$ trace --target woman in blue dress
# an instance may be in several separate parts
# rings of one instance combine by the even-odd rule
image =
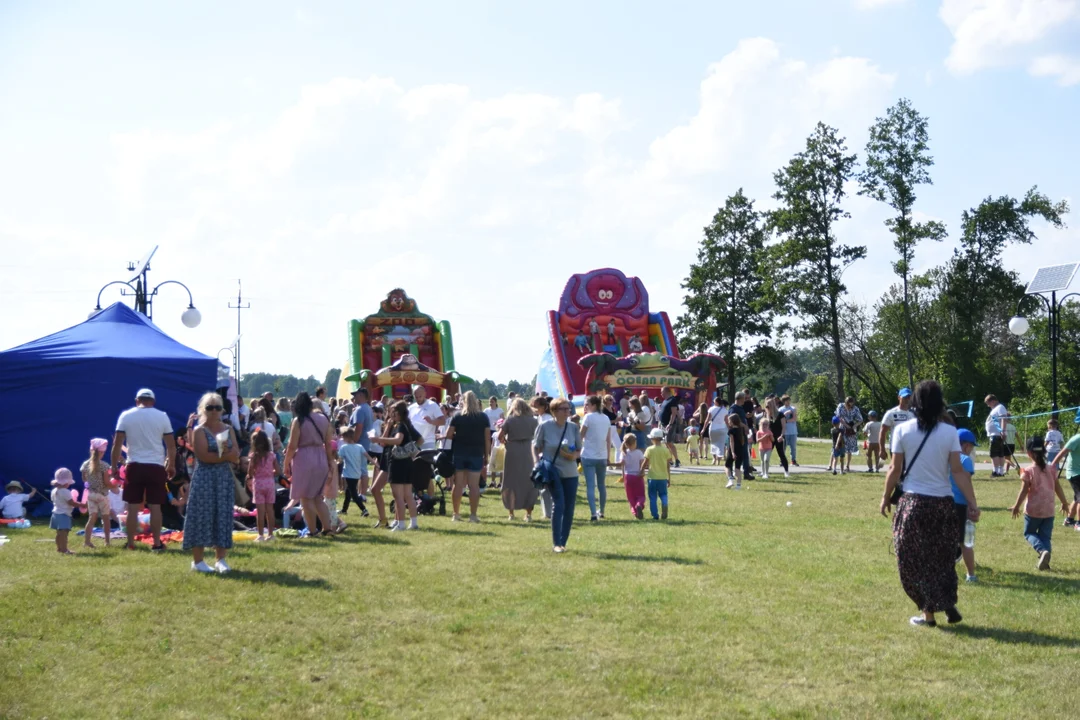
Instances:
[[[204,573],[227,573],[230,569],[224,558],[232,544],[235,479],[231,463],[239,463],[238,443],[231,427],[222,421],[223,404],[221,396],[215,393],[207,393],[199,400],[199,425],[194,429],[193,446],[196,462],[190,485],[184,525],[183,549],[191,551],[193,556],[192,569]],[[204,547],[214,547],[217,562],[212,569],[204,560]],[[218,435],[228,432],[228,438],[224,447],[219,449]]]

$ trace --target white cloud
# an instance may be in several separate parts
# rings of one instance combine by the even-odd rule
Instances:
[[[1080,17],[1080,0],[943,0],[938,14],[955,38],[945,63],[949,70],[958,75],[969,74],[984,68],[1024,63],[1036,50],[1045,51],[1045,43],[1060,38],[1065,44],[1076,37],[1071,33]]]
[[[1045,76],[1056,77],[1059,85],[1068,86],[1080,83],[1080,57],[1071,57],[1063,55],[1051,55],[1036,57],[1029,65],[1029,72],[1035,76]]]
[[[896,5],[905,2],[905,0],[854,0],[854,4],[856,8],[864,10],[870,10],[891,5]]]

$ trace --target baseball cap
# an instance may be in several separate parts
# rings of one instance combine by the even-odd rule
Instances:
[[[1044,452],[1045,450],[1044,438],[1040,435],[1034,435],[1028,439],[1027,446],[1027,450],[1033,452]]]
[[[832,425],[840,422],[840,418],[837,416],[833,416],[831,420]]]
[[[975,434],[970,430],[965,428],[958,430],[958,438],[960,443],[970,443],[974,445],[978,445]]]
[[[662,429],[658,428],[653,428],[649,434],[649,439],[664,439],[664,433]]]
[[[138,391],[136,395],[136,399],[147,398],[151,399],[155,399],[155,394],[151,389],[147,388],[143,388]]]
[[[911,396],[912,392],[909,387],[902,387],[898,392],[898,398],[905,398]]]
[[[872,418],[876,418],[878,415],[877,411],[873,410],[869,410],[868,416]]]

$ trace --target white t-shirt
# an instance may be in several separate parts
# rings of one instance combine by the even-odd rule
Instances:
[[[25,504],[31,496],[23,493],[13,493],[0,498],[0,515],[6,519],[10,519],[21,518],[25,516]]]
[[[726,423],[726,419],[729,411],[727,407],[720,407],[714,405],[708,409],[707,419],[709,423],[709,429],[710,437],[715,433],[727,433],[728,429]]]
[[[74,498],[70,488],[64,487],[57,487],[52,490],[51,495],[51,500],[53,504],[52,515],[65,515],[70,516],[74,508]]]
[[[586,430],[582,452],[582,459],[601,460],[608,460],[608,454],[607,444],[611,427],[610,420],[602,412],[589,412],[582,418],[582,429]]]
[[[652,423],[653,414],[649,406],[643,406],[641,410],[637,415],[637,422],[642,422],[644,425],[647,432]]]
[[[416,430],[422,437],[423,449],[434,449],[436,440],[436,426],[426,422],[423,418],[436,419],[443,416],[443,412],[440,406],[430,399],[425,399],[423,406],[415,403],[409,406],[409,418]]]
[[[914,413],[910,410],[906,410],[898,405],[885,413],[881,422],[882,431],[887,436],[882,438],[883,443],[889,443],[889,439],[887,433],[898,425],[915,417]],[[875,440],[871,436],[871,441]]]
[[[123,500],[121,492],[114,492],[110,491],[107,495],[109,505],[111,510],[118,515],[127,512],[127,504]]]
[[[953,497],[950,479],[950,454],[961,450],[956,428],[941,421],[935,426],[925,444],[919,452],[919,447],[923,440],[924,433],[918,429],[917,420],[913,419],[897,425],[893,431],[891,449],[893,453],[904,453],[904,463],[911,468],[903,485],[904,492],[937,497]],[[914,457],[918,450],[918,458]]]
[[[494,433],[496,430],[496,423],[504,417],[504,411],[498,407],[493,408],[489,407],[483,411],[488,416],[490,429]]]
[[[128,447],[127,457],[129,462],[164,465],[166,456],[163,440],[163,435],[172,433],[173,429],[166,413],[151,407],[136,407],[125,411],[119,416],[116,431],[125,433],[124,444]]]
[[[623,458],[624,463],[623,470],[625,475],[641,475],[641,468],[644,458],[644,453],[640,450],[635,448],[624,453]]]
[[[1001,418],[1008,416],[1008,412],[1004,404],[1000,403],[990,411],[985,424],[986,433],[988,437],[1000,436],[1003,434]]]
[[[373,422],[372,427],[367,436],[373,440],[381,436],[383,427],[383,420],[382,420],[376,418]],[[372,442],[370,446],[369,451],[372,455],[381,454],[383,450],[381,445],[374,442]]]
[[[1058,430],[1048,430],[1045,437],[1046,450],[1047,450],[1046,456],[1048,460],[1052,461],[1055,456],[1059,453],[1064,443],[1064,438],[1062,433]]]
[[[866,423],[865,430],[867,439],[870,444],[879,444],[879,433],[883,423],[873,421]]]

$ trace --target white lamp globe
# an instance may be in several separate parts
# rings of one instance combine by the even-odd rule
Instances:
[[[1029,321],[1025,318],[1020,316],[1012,317],[1009,322],[1008,327],[1011,333],[1017,336],[1022,336],[1029,330]]]
[[[181,319],[184,325],[189,328],[195,328],[201,323],[201,313],[193,306],[191,306],[183,313]]]

